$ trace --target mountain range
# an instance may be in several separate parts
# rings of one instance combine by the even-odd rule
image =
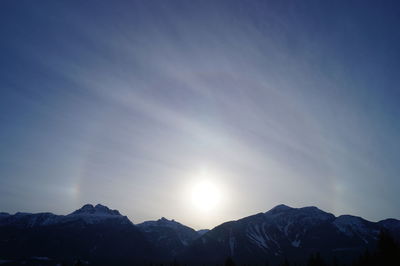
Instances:
[[[118,211],[99,204],[95,206],[88,204],[68,215],[57,215],[50,213],[19,213],[14,214],[0,213],[0,263],[7,265],[24,263],[29,264],[53,265],[57,263],[72,263],[78,260],[84,263],[96,264],[145,265],[178,261],[188,264],[201,264],[214,265],[223,263],[228,257],[239,263],[264,264],[268,262],[273,265],[282,261],[286,258],[299,263],[306,261],[309,256],[317,253],[327,259],[337,258],[344,263],[348,263],[367,250],[375,250],[381,230],[388,232],[399,242],[400,238],[400,220],[388,219],[377,222],[370,222],[360,217],[345,215],[336,217],[315,207],[294,208],[284,205],[279,205],[264,213],[260,213],[237,220],[223,223],[210,230],[197,231],[176,221],[163,218],[156,221],[147,221],[136,225]]]

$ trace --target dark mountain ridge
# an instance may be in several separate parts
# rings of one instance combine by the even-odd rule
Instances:
[[[383,228],[382,224],[370,222],[359,217],[347,215],[336,217],[315,207],[293,208],[283,205],[279,205],[267,212],[246,217],[238,220],[224,223],[216,227],[195,241],[183,254],[183,259],[196,261],[207,258],[209,263],[214,263],[228,257],[234,258],[238,262],[248,262],[259,263],[263,260],[274,262],[282,261],[285,256],[292,260],[301,262],[306,260],[311,254],[319,253],[326,258],[340,257],[345,261],[349,261],[367,249],[373,250],[376,246],[379,233]],[[395,220],[390,223],[386,223],[388,230],[395,231],[400,221]]]
[[[335,257],[344,263],[348,263],[368,249],[373,251],[376,247],[380,231],[384,230],[390,233],[395,239],[400,240],[400,220],[388,219],[375,223],[356,216],[344,215],[336,217],[315,207],[294,208],[284,205],[279,205],[264,213],[259,213],[234,221],[226,222],[210,230],[202,230],[197,232],[191,228],[173,220],[162,218],[156,221],[148,221],[135,225],[118,211],[99,204],[95,206],[88,204],[68,215],[57,215],[50,213],[17,213],[13,215],[6,213],[0,213],[0,260],[8,260],[15,263],[23,261],[28,262],[40,258],[53,262],[70,262],[79,259],[95,264],[143,264],[167,262],[175,259],[190,264],[219,264],[229,257],[239,263],[263,264],[267,262],[274,264],[280,262],[285,258],[301,263],[307,260],[310,255],[318,253],[329,261]]]
[[[201,235],[193,229],[173,220],[169,220],[163,217],[156,221],[147,221],[136,225],[146,236],[149,241],[159,249],[162,250],[167,251],[167,256],[177,256],[181,252],[190,244]]]

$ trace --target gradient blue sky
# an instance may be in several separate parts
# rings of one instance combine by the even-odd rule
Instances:
[[[400,7],[397,1],[138,1],[4,1],[0,2],[0,210],[12,213],[18,211],[68,213],[86,203],[101,203],[120,210],[136,223],[165,216],[198,229],[216,226],[221,222],[268,210],[275,205],[282,203],[296,207],[315,205],[336,215],[350,213],[375,221],[389,217],[400,218],[399,190],[400,186]],[[190,187],[205,173],[221,189],[222,201],[218,208],[206,213],[195,210],[188,200]]]

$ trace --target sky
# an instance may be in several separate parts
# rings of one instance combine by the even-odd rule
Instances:
[[[269,1],[205,1],[145,0],[139,1],[20,1],[2,0],[0,8],[0,211],[50,212],[67,214],[87,203],[106,205],[128,216],[134,223],[167,217],[197,229],[214,227],[223,222],[266,211],[279,204],[297,207],[314,206],[336,215],[351,214],[375,221],[390,217],[399,219],[400,157],[400,7],[398,1]],[[205,181],[213,187],[213,196],[201,191],[199,200],[205,203],[213,197],[218,199],[212,208],[201,209],[192,202],[193,191]]]

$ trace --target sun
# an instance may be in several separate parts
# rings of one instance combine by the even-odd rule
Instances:
[[[207,180],[202,180],[194,184],[191,191],[191,199],[193,204],[198,210],[205,211],[210,211],[216,209],[220,203],[221,199],[221,191],[217,185],[217,184]]]

